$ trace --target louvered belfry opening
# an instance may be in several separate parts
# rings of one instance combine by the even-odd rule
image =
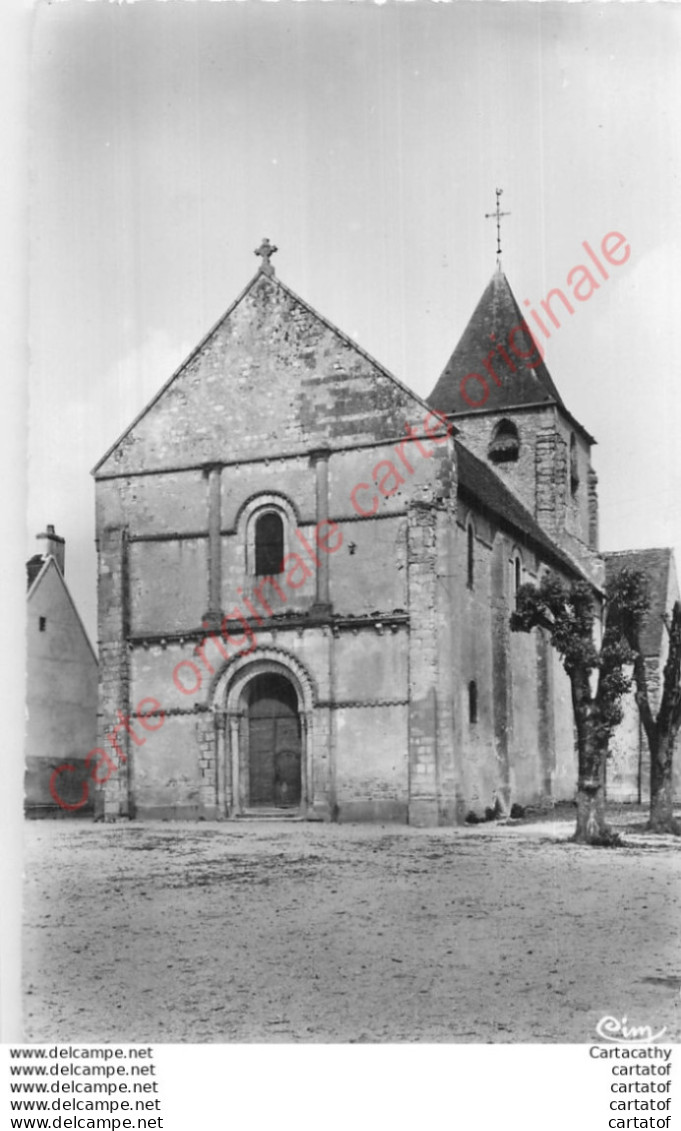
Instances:
[[[253,806],[290,808],[301,804],[301,730],[297,697],[294,687],[286,677],[275,673],[266,673],[255,677],[248,688],[249,768],[249,806]]]
[[[518,458],[520,446],[520,441],[517,427],[513,422],[507,419],[502,419],[496,428],[488,450],[488,457],[492,462],[497,463],[515,462]]]

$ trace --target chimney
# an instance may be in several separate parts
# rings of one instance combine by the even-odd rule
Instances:
[[[37,539],[44,539],[46,543],[44,550],[44,557],[50,555],[54,557],[61,573],[64,577],[65,565],[65,539],[55,534],[54,525],[48,524],[46,532],[36,535]]]

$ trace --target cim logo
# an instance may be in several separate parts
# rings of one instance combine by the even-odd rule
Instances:
[[[605,1015],[596,1026],[596,1032],[602,1039],[620,1044],[635,1043],[651,1043],[661,1038],[666,1033],[666,1028],[662,1028],[659,1032],[655,1033],[650,1025],[634,1026],[628,1026],[626,1016],[620,1020],[614,1017]]]

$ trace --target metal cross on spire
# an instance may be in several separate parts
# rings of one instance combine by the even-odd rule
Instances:
[[[272,255],[278,251],[277,247],[270,243],[269,238],[264,238],[259,248],[255,250],[254,254],[261,257],[261,263],[260,270],[269,275],[274,275],[274,268],[270,261]]]
[[[501,218],[505,216],[509,216],[511,212],[502,212],[500,209],[500,198],[503,192],[502,189],[496,188],[496,209],[494,213],[485,214],[485,218],[496,218],[497,234],[497,261],[500,266],[501,252]]]

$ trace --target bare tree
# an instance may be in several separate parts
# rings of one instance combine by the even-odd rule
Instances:
[[[606,626],[599,650],[595,640],[596,621],[598,612],[593,588],[585,581],[566,582],[550,572],[544,576],[538,586],[527,584],[519,589],[515,611],[511,617],[511,630],[529,632],[536,627],[546,629],[552,645],[558,653],[569,678],[575,723],[578,764],[576,842],[598,845],[618,845],[620,841],[607,824],[605,817],[605,767],[611,735],[622,718],[621,700],[632,684],[627,668],[633,658],[631,648],[615,622]]]
[[[649,606],[648,582],[643,572],[625,568],[614,577],[613,602],[607,617],[615,630],[620,629],[633,653],[635,696],[650,752],[650,806],[649,827],[653,832],[681,834],[681,824],[673,817],[673,758],[676,739],[681,727],[681,604],[676,600],[670,617],[663,616],[669,639],[668,653],[663,671],[662,689],[657,716],[652,713],[650,678],[641,644],[642,629]]]

